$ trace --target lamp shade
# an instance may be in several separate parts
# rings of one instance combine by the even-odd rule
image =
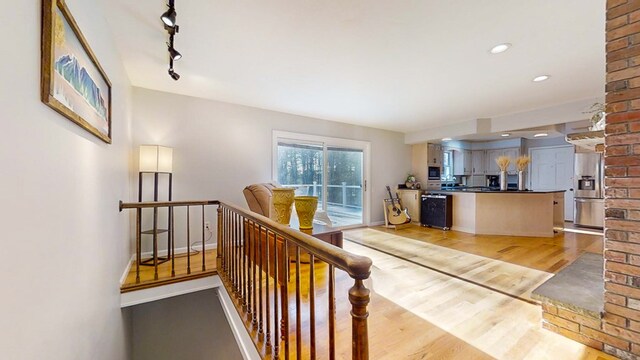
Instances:
[[[151,172],[172,173],[172,155],[173,149],[169,147],[154,145],[140,145],[139,162],[139,172]]]

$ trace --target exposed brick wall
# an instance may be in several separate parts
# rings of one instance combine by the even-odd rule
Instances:
[[[604,346],[602,339],[608,336],[602,332],[602,322],[600,319],[579,314],[569,309],[547,303],[542,303],[543,315],[543,327],[548,330],[552,331],[596,349],[603,350]]]
[[[607,0],[606,44],[607,74],[606,94],[607,116],[605,134],[605,212],[605,313],[602,324],[603,332],[620,341],[604,343],[604,351],[625,358],[638,358],[640,354],[640,0]]]

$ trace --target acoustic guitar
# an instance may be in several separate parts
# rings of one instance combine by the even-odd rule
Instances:
[[[398,225],[408,223],[412,220],[411,219],[408,213],[407,209],[402,209],[399,198],[395,199],[392,194],[389,186],[385,186],[388,192],[390,197],[391,203],[387,205],[388,222],[393,225]]]

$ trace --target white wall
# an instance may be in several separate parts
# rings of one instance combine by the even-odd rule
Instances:
[[[246,185],[272,180],[272,131],[279,130],[367,141],[371,141],[371,176],[369,188],[372,192],[372,222],[383,221],[381,201],[385,195],[385,185],[394,186],[404,180],[410,168],[410,147],[404,144],[404,135],[399,133],[338,123],[243,106],[138,88],[134,88],[134,121],[133,128],[134,144],[159,144],[174,147],[174,200],[197,199],[220,199],[245,207],[246,203],[242,191]],[[175,243],[180,246],[178,234]]]
[[[129,257],[129,217],[118,212],[118,200],[130,198],[129,171],[131,148],[131,88],[115,49],[100,8],[94,1],[67,0],[68,5],[113,84],[113,145],[107,145],[39,101],[41,1],[17,1],[0,13],[0,22],[4,28],[2,65],[0,69],[0,117],[2,124],[0,135],[0,207],[2,295],[0,299],[0,352],[3,359],[127,359],[131,350],[127,339],[130,329],[129,316],[119,309],[119,279]]]

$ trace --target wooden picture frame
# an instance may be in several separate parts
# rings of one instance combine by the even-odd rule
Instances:
[[[112,141],[111,102],[111,83],[79,28],[70,11],[63,0],[42,0],[41,77],[41,98],[42,102],[110,145]]]

